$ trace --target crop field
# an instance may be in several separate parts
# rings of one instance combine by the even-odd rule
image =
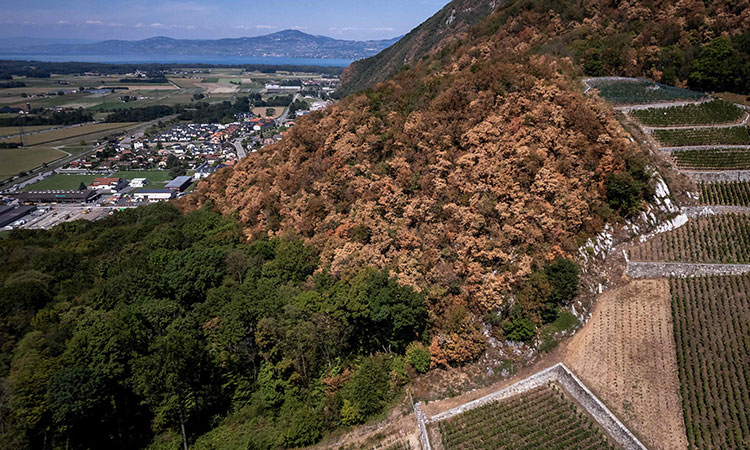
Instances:
[[[25,144],[31,146],[49,143],[82,136],[108,131],[112,131],[134,125],[133,123],[97,123],[60,129],[29,135],[24,138]],[[19,137],[2,140],[2,142],[20,142]]]
[[[654,130],[653,135],[662,145],[671,147],[686,146],[711,145],[737,145],[750,144],[750,132],[747,127],[741,126],[736,127],[722,128],[694,129]]]
[[[700,202],[705,205],[745,206],[750,206],[750,182],[724,182],[722,183],[702,183],[699,185],[700,191]]]
[[[707,125],[736,122],[745,117],[746,113],[743,109],[729,102],[719,99],[703,103],[665,108],[653,108],[642,110],[633,110],[629,114],[644,125],[651,126]]]
[[[650,240],[631,249],[630,254],[631,259],[635,261],[651,261],[709,263],[738,264],[750,263],[750,216],[743,214],[726,214],[728,215],[709,216],[690,221],[686,224],[674,230],[660,234]]]
[[[23,171],[28,171],[42,165],[66,156],[66,153],[56,149],[44,147],[37,148],[17,149],[0,149],[0,179],[5,179],[16,175]]]
[[[733,449],[748,448],[750,442],[750,277],[746,276],[706,277],[670,280],[674,321],[674,338],[676,345],[684,413],[688,440],[691,448],[710,449]]]
[[[630,430],[636,433],[648,448],[663,450],[681,450],[687,447],[677,371],[677,366],[672,327],[671,300],[668,279],[655,280],[635,280],[622,287],[608,291],[598,298],[589,321],[571,340],[564,361]]]
[[[15,135],[20,133],[21,127],[0,127],[0,137],[5,136]],[[26,133],[48,129],[56,127],[55,125],[43,125],[39,126],[27,126],[23,128],[24,133]]]
[[[100,177],[102,175],[55,174],[55,175],[28,186],[23,189],[25,191],[59,190],[77,190],[82,182],[83,183],[88,186],[96,178]]]
[[[615,80],[617,81],[603,79],[599,80],[594,80],[590,81],[590,85],[599,90],[599,95],[609,102],[616,104],[641,104],[671,101],[690,100],[698,100],[704,98],[705,94],[698,92],[669,86],[657,83],[647,80],[636,79],[626,80]]]
[[[600,427],[557,387],[553,385],[547,385],[527,392],[507,400],[488,404],[438,423],[443,446],[446,450],[459,449],[598,449],[617,448],[612,445]]]
[[[677,151],[672,153],[671,156],[677,167],[681,169],[696,169],[737,170],[750,168],[750,148],[744,149],[734,149],[728,148],[726,149],[694,150]]]

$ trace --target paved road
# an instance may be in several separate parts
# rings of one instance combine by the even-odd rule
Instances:
[[[278,120],[279,124],[284,122],[288,119],[289,111],[289,107],[287,107],[284,112],[280,117]],[[290,106],[296,101],[300,98],[300,94],[298,92],[293,98],[291,104],[290,102]]]
[[[235,146],[237,153],[238,159],[242,159],[246,157],[247,155],[246,150],[245,150],[243,145],[242,144],[242,138],[240,138],[233,142],[234,147]]]

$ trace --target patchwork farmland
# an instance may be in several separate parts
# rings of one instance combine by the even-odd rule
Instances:
[[[746,207],[750,206],[750,182],[724,182],[720,183],[699,183],[700,199],[701,205],[709,205],[732,206]]]
[[[750,169],[750,147],[743,149],[723,148],[713,149],[676,151],[670,154],[677,168],[684,170],[743,170]]]

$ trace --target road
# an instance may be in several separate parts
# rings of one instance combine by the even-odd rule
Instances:
[[[245,150],[243,145],[242,144],[242,138],[240,138],[233,142],[233,144],[236,148],[237,154],[238,159],[242,159],[246,157],[247,155],[246,150]]]
[[[289,112],[289,107],[287,107],[284,111],[282,115],[279,117],[278,122],[281,123],[285,122],[288,118]],[[300,94],[298,92],[293,98],[292,103],[291,101],[290,106],[296,101],[300,98]]]
[[[25,137],[26,136],[48,132],[52,131],[72,128],[79,127],[87,125],[95,124],[98,122],[84,122],[86,123],[81,123],[65,126],[61,126],[40,130],[30,131],[26,131],[23,133]],[[2,136],[2,139],[8,139],[18,137],[20,136],[20,133],[12,135],[6,135]]]

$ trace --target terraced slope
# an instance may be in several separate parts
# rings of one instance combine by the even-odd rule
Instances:
[[[750,207],[750,182],[727,182],[723,183],[703,183],[699,184],[700,196],[700,203],[704,205],[739,206],[746,206]]]
[[[606,449],[616,448],[589,416],[584,413],[558,388],[548,385],[533,390],[504,401],[491,403],[438,423],[442,439],[442,447],[447,450],[500,449]]]
[[[691,220],[686,224],[674,230],[660,234],[648,241],[630,250],[630,256],[633,261],[686,262],[695,263],[750,264],[750,216],[743,214],[729,214],[707,217]]]
[[[631,111],[630,115],[644,125],[657,127],[670,126],[699,125],[707,125],[737,122],[745,117],[746,111],[732,103],[719,99],[715,99],[708,102],[664,108],[651,108]]]
[[[750,169],[750,146],[746,149],[722,148],[713,149],[693,150],[675,151],[671,155],[676,166],[680,169],[686,170],[690,169],[711,170],[743,170]]]

